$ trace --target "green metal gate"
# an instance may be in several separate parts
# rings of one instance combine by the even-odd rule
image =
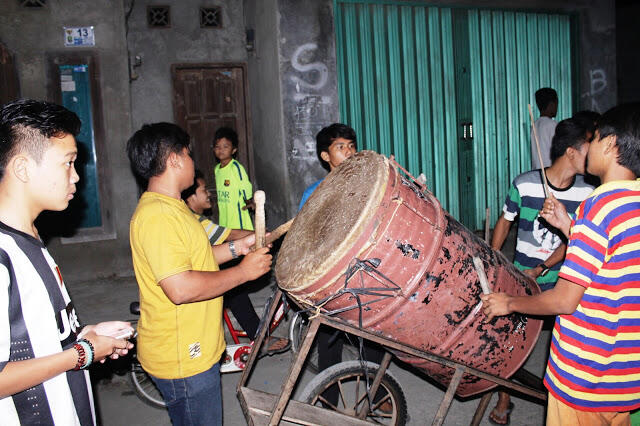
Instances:
[[[429,7],[425,3],[373,0],[335,0],[336,41],[341,118],[356,130],[362,149],[370,149],[387,155],[391,154],[414,175],[425,173],[430,188],[449,212],[471,228],[482,229],[486,207],[490,207],[492,223],[497,219],[511,180],[518,174],[530,168],[530,123],[526,104],[531,103],[537,117],[534,94],[539,87],[554,87],[559,93],[558,120],[570,116],[573,108],[571,17],[566,15],[460,8]]]

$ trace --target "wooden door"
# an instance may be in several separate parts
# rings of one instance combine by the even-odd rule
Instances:
[[[213,138],[216,130],[220,127],[232,127],[238,134],[239,144],[236,158],[246,169],[249,176],[253,178],[253,160],[247,98],[247,76],[245,64],[177,64],[172,66],[174,114],[176,123],[188,132],[191,137],[193,155],[196,167],[203,172],[208,186],[214,189],[215,181],[213,172],[217,163],[213,150]],[[216,191],[212,191],[213,197]]]
[[[0,45],[0,106],[19,98],[19,83],[18,76],[12,54],[1,42]]]

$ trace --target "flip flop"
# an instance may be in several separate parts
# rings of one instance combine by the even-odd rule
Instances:
[[[495,407],[489,414],[488,418],[489,422],[495,425],[499,425],[501,426],[510,424],[510,415],[514,408],[514,403],[510,402],[507,409],[503,411],[497,411]],[[499,421],[504,420],[504,423]]]
[[[280,337],[268,336],[266,341],[261,348],[260,352],[259,357],[270,356],[287,351],[291,347],[291,343],[288,339]]]

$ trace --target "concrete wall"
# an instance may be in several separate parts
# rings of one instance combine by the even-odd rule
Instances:
[[[289,167],[286,157],[286,142],[284,136],[282,98],[282,84],[280,80],[279,42],[280,38],[279,22],[280,18],[277,7],[277,0],[244,0],[245,27],[254,30],[254,49],[248,53],[248,67],[253,135],[254,161],[257,181],[261,189],[265,190],[267,199],[265,210],[268,228],[273,228],[287,219],[292,213],[289,205],[290,191]]]
[[[128,22],[128,49],[132,57],[138,55],[142,61],[141,67],[134,68],[138,78],[131,83],[131,91],[134,131],[140,128],[143,124],[161,121],[174,122],[172,99],[171,64],[184,63],[242,62],[247,60],[245,45],[243,10],[242,2],[234,0],[217,1],[213,4],[222,8],[223,29],[200,29],[199,7],[209,5],[198,0],[187,0],[163,2],[148,0],[136,0]],[[159,29],[148,28],[146,15],[147,5],[171,5],[171,27]]]
[[[132,272],[128,238],[128,223],[136,202],[135,182],[128,171],[128,163],[124,155],[125,143],[131,132],[130,119],[130,103],[124,31],[123,8],[121,1],[95,0],[90,2],[55,0],[48,1],[46,7],[40,9],[20,7],[18,2],[13,0],[0,0],[0,40],[14,53],[20,80],[21,96],[26,98],[47,99],[46,53],[72,53],[76,48],[64,48],[63,26],[95,26],[96,46],[82,50],[97,53],[100,66],[100,89],[102,97],[102,121],[104,125],[106,154],[97,160],[112,171],[107,183],[113,197],[111,203],[105,206],[110,219],[114,223],[115,238],[85,243],[61,244],[59,239],[53,239],[47,246],[58,262],[66,279],[81,279],[99,276],[124,275]]]

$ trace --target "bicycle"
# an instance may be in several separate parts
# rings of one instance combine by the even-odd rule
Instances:
[[[246,333],[242,330],[234,327],[228,314],[226,307],[223,311],[223,320],[235,344],[227,345],[226,350],[221,363],[221,373],[228,373],[242,371],[244,368],[252,347],[252,343],[241,343],[240,337],[247,337]],[[137,397],[150,406],[158,408],[165,408],[166,406],[161,394],[150,377],[142,367],[137,358],[136,345],[130,352],[131,356],[131,366],[128,373],[129,380]],[[279,301],[279,305],[273,320],[270,322],[269,333],[273,332],[280,324],[286,316],[290,308],[284,297]],[[140,315],[140,307],[138,301],[130,303],[130,311],[132,315]],[[138,321],[133,319],[132,324]],[[269,311],[265,308],[265,312]],[[285,350],[289,350],[288,346]]]

